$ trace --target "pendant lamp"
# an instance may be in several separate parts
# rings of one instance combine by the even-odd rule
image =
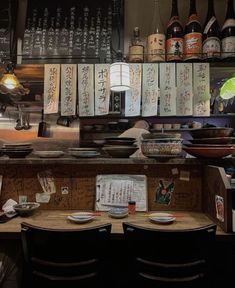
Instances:
[[[130,89],[130,68],[128,63],[122,61],[122,54],[119,50],[119,52],[117,52],[118,58],[117,62],[112,63],[110,66],[110,90],[116,92],[121,92],[126,91]]]
[[[226,81],[222,86],[220,89],[220,97],[223,99],[227,100],[233,98],[235,95],[235,73],[232,77],[227,80]]]

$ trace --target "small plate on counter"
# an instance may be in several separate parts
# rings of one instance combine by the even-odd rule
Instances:
[[[78,223],[86,223],[93,220],[95,217],[96,216],[91,213],[87,212],[79,212],[72,214],[67,217],[67,219],[73,222]]]
[[[65,154],[64,153],[63,151],[35,151],[33,154],[41,158],[56,158],[61,157]]]
[[[159,224],[169,224],[175,221],[176,219],[172,214],[168,213],[153,213],[149,215],[149,220],[152,222]]]
[[[111,209],[108,212],[108,216],[112,218],[116,218],[119,219],[124,218],[128,216],[128,208],[116,207]]]

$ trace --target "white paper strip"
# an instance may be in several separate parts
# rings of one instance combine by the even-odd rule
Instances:
[[[109,113],[110,93],[110,65],[108,64],[96,64],[95,67],[95,115],[105,115]]]
[[[44,69],[44,114],[47,114],[58,113],[59,102],[60,74],[60,64],[45,64]]]
[[[176,108],[176,115],[179,116],[183,116],[192,115],[193,113],[193,95],[192,74],[192,64],[190,63],[179,63],[181,64],[177,64],[176,68],[177,72],[177,87]]]
[[[92,64],[78,64],[78,94],[79,102],[78,100],[79,106],[79,116],[83,117],[90,116],[94,116],[94,65]]]
[[[125,116],[129,117],[132,116],[138,116],[140,115],[141,95],[141,90],[142,70],[142,65],[140,64],[130,64],[130,83],[131,89],[127,91],[126,90],[125,101]]]
[[[193,89],[194,93],[193,102],[193,115],[196,116],[210,116],[210,80],[209,63],[197,63],[193,64]]]
[[[152,116],[157,116],[158,104],[159,91],[158,84],[158,68],[159,68],[158,64],[143,64],[143,75],[142,96],[142,116],[145,117]]]
[[[77,88],[77,82],[76,84],[77,78],[77,65],[75,64],[62,64],[61,67],[61,115],[64,116],[71,116],[76,115],[76,108]]]
[[[175,116],[176,114],[176,88],[175,81],[176,83],[175,77],[176,79],[175,72],[175,64],[173,63],[161,63],[160,66],[160,116]]]

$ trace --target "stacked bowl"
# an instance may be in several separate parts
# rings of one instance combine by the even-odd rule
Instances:
[[[9,156],[9,158],[23,158],[30,154],[33,150],[32,145],[32,143],[4,143],[3,146],[2,150],[3,154]]]
[[[180,155],[182,151],[182,143],[181,134],[179,133],[149,133],[151,134],[146,134],[142,135],[143,139],[141,142],[141,148],[142,152],[146,157],[155,158],[167,158],[176,157]]]
[[[133,154],[138,148],[135,143],[136,139],[135,138],[127,137],[108,137],[110,138],[105,138],[105,144],[102,150],[110,156],[116,158],[127,158]]]
[[[234,139],[232,136],[233,132],[233,128],[217,127],[211,127],[207,128],[204,128],[193,130],[190,133],[193,138],[192,140],[188,140],[192,143],[188,144],[184,144],[183,150],[189,154],[195,157],[204,158],[221,158],[229,155],[235,153],[235,146],[233,143]]]

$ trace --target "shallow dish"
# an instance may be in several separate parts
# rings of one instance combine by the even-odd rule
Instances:
[[[194,144],[227,144],[235,142],[235,138],[231,137],[216,137],[214,138],[203,138],[188,140],[189,141]]]
[[[223,137],[227,137],[231,136],[234,130],[232,129],[234,128],[216,127],[211,127],[209,128],[204,128],[192,130],[191,129],[190,133],[194,139],[202,138],[206,138]]]
[[[203,158],[221,158],[235,153],[235,147],[183,147],[183,150],[189,154],[196,157]]]
[[[128,208],[113,208],[108,211],[108,216],[110,216],[110,217],[119,219],[124,218],[128,216]]]
[[[56,158],[60,157],[64,155],[64,152],[62,151],[36,151],[32,154],[34,154],[39,157],[42,158]]]
[[[96,217],[93,215],[89,215],[89,212],[79,212],[72,214],[67,217],[67,219],[68,219],[73,222],[83,224],[81,223],[86,223],[94,219]]]
[[[70,151],[69,154],[74,157],[81,158],[92,158],[100,155],[100,153],[96,151]]]
[[[14,205],[13,207],[16,212],[21,216],[23,216],[23,217],[31,215],[38,207],[39,209],[40,204],[36,202],[24,202],[26,203],[18,204]]]
[[[153,213],[149,215],[149,220],[155,223],[160,224],[169,224],[175,221],[176,219],[172,214],[168,213]]]

